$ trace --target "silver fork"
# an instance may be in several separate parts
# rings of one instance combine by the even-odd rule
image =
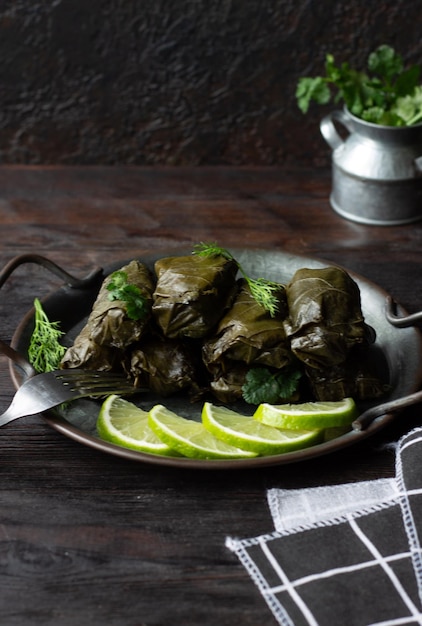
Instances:
[[[0,417],[0,427],[18,418],[39,413],[69,401],[84,397],[102,397],[113,394],[122,395],[133,394],[136,390],[132,383],[121,375],[108,372],[101,372],[76,369],[68,369],[39,374],[27,379],[17,391],[10,406]]]

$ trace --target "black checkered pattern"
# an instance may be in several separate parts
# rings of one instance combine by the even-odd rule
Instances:
[[[228,540],[227,544],[238,556],[258,587],[279,624],[286,626],[390,626],[422,624],[422,558],[419,534],[422,530],[422,429],[417,429],[404,437],[398,445],[396,464],[396,497],[385,502],[381,501],[364,510],[338,514],[331,520],[316,523],[314,527],[288,530],[245,540]]]

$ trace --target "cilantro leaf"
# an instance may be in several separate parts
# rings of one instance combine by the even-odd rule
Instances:
[[[403,62],[402,57],[398,54],[389,46],[385,45],[381,45],[373,52],[368,56],[368,69],[375,74],[377,74],[385,80],[392,81],[394,76],[400,74],[403,70]]]
[[[422,87],[416,87],[412,95],[408,95],[398,99],[393,108],[391,111],[401,118],[405,124],[410,125],[422,121]]]
[[[331,97],[331,93],[327,82],[321,77],[310,78],[308,77],[304,77],[299,80],[296,91],[296,96],[299,107],[303,113],[307,112],[312,100],[319,104],[325,104],[329,102]]]
[[[121,270],[119,270],[111,274],[111,278],[106,288],[110,292],[108,298],[109,296],[110,301],[120,300],[126,304],[126,310],[128,318],[136,321],[144,318],[148,312],[147,302],[139,287],[133,284],[128,283],[128,278],[127,273]]]
[[[246,375],[245,383],[242,388],[243,398],[247,403],[254,404],[268,403],[273,404],[288,399],[297,391],[302,372],[294,368],[289,368],[276,372],[272,372],[266,368],[251,368]]]
[[[401,110],[400,98],[407,97],[412,101],[419,87],[420,68],[417,64],[404,70],[403,58],[389,46],[381,45],[368,56],[368,73],[353,68],[346,62],[336,66],[334,56],[327,53],[325,64],[325,76],[299,78],[296,90],[296,97],[298,106],[303,113],[307,113],[311,101],[321,104],[327,104],[333,95],[334,102],[342,101],[353,115],[370,122],[392,126],[398,126],[411,125],[419,122],[421,118],[418,110],[411,114],[409,103],[406,103],[406,113]]]

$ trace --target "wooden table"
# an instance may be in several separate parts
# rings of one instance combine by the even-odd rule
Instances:
[[[50,428],[39,416],[20,419],[1,430],[0,545],[0,611],[2,624],[9,626],[105,624],[112,626],[229,626],[270,626],[275,622],[242,566],[225,547],[225,536],[247,537],[273,530],[266,501],[266,489],[276,486],[290,488],[331,484],[394,475],[394,454],[382,446],[420,422],[420,406],[409,409],[379,435],[345,451],[299,464],[235,472],[189,471],[137,463],[112,457],[71,441]],[[94,267],[142,255],[143,251],[175,248],[205,240],[227,246],[261,247],[320,257],[341,264],[381,285],[410,312],[421,310],[422,223],[398,227],[371,227],[349,222],[336,215],[329,206],[330,172],[247,168],[147,169],[127,167],[106,168],[0,167],[0,267],[17,254],[32,252],[45,255],[74,275],[83,276]],[[32,306],[33,298],[54,290],[61,282],[39,267],[30,265],[18,269],[0,290],[1,337],[8,342],[21,317]],[[14,394],[5,356],[0,359],[0,409],[5,409]]]

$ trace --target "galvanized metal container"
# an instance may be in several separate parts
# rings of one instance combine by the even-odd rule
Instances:
[[[332,192],[329,200],[335,211],[346,218],[360,223],[382,225],[396,225],[409,223],[422,219],[422,124],[408,127],[398,127],[384,126],[366,122],[354,116],[346,109],[332,112],[321,121],[320,127],[322,135],[333,150],[332,157]]]

